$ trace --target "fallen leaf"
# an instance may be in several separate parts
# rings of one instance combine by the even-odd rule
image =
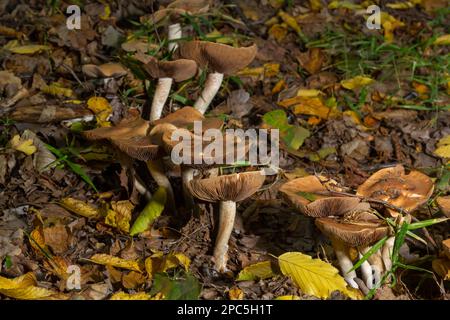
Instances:
[[[235,287],[229,290],[228,295],[231,301],[232,300],[243,300],[244,298],[244,292],[240,289]]]
[[[59,97],[65,97],[70,98],[74,96],[72,89],[62,87],[61,84],[57,83],[53,83],[49,85],[45,85],[41,90],[44,93]]]
[[[373,83],[374,81],[372,78],[364,76],[356,76],[356,77],[349,79],[343,80],[340,82],[343,87],[350,90],[353,90],[361,88]]]
[[[130,221],[132,216],[132,212],[135,206],[128,200],[123,201],[111,202],[111,209],[107,209],[106,217],[104,222],[108,225],[116,228],[128,234],[130,227]]]
[[[151,199],[142,211],[133,224],[130,231],[130,235],[133,236],[145,231],[149,228],[155,219],[161,214],[164,209],[165,204],[167,196],[166,191],[163,187],[159,187],[157,191],[156,191]]]
[[[153,254],[145,260],[145,268],[148,275],[150,279],[157,273],[165,272],[171,269],[181,266],[186,271],[188,271],[191,262],[188,257],[181,253],[170,253],[166,255],[162,252],[158,251]]]
[[[262,279],[263,280],[275,276],[275,274],[271,266],[271,262],[269,261],[263,261],[265,262],[261,262],[254,264],[250,265],[241,270],[236,279],[236,281],[250,281]]]
[[[298,296],[294,295],[283,295],[285,296],[280,296],[275,298],[275,300],[300,300],[302,299]]]
[[[385,12],[381,12],[381,24],[384,30],[384,34],[385,42],[389,43],[394,41],[394,33],[395,29],[399,28],[404,26],[405,24],[391,15]]]
[[[60,200],[60,205],[66,209],[74,213],[87,218],[98,218],[101,214],[100,209],[97,208],[92,205],[80,200],[69,197]]]
[[[436,259],[432,261],[432,267],[435,272],[444,280],[450,280],[450,260],[448,259]]]
[[[122,277],[122,284],[124,288],[129,289],[135,289],[144,284],[146,279],[144,275],[142,273],[134,271],[132,271]]]
[[[288,29],[282,24],[273,24],[268,31],[269,37],[273,37],[276,41],[281,42],[286,36],[288,32]]]
[[[439,140],[438,144],[437,142],[437,147],[435,151],[434,152],[436,155],[442,158],[450,158],[450,135],[447,136]]]
[[[450,45],[450,34],[446,34],[446,35],[439,36],[433,43],[435,45]]]
[[[281,9],[278,13],[278,16],[290,27],[297,33],[301,33],[301,29],[294,17],[293,17],[287,13],[282,10]]]
[[[50,47],[43,45],[25,45],[23,46],[18,46],[8,47],[7,49],[12,52],[18,54],[33,54],[48,50],[50,50]]]
[[[361,299],[355,293],[347,289],[347,284],[343,278],[339,275],[339,271],[330,264],[318,259],[312,259],[312,257],[298,252],[287,252],[278,257],[278,259],[281,271],[284,275],[291,277],[296,284],[304,293],[321,298],[329,298],[332,292],[337,290],[340,291],[353,299]]]
[[[129,294],[122,291],[121,291],[112,295],[109,300],[152,300],[149,294],[148,294],[144,292],[140,292]]]
[[[15,135],[10,141],[11,147],[16,150],[24,153],[27,155],[31,155],[37,151],[37,149],[33,144],[33,140],[31,139],[22,139],[19,135]]]
[[[321,70],[326,59],[326,57],[322,50],[319,48],[311,48],[306,52],[298,54],[297,57],[296,57],[301,67],[305,69],[309,74],[313,75],[317,73]]]
[[[49,246],[55,254],[61,254],[67,251],[69,247],[70,239],[70,235],[67,230],[65,226],[61,224],[56,225],[51,227],[43,228],[43,232],[45,244]]]
[[[32,300],[46,298],[54,294],[54,292],[47,289],[36,286],[36,280],[34,274],[30,272],[16,278],[10,279],[0,276],[0,294],[13,298],[23,300]]]
[[[153,280],[153,285],[150,294],[161,294],[167,300],[197,300],[200,294],[201,290],[201,286],[199,282],[195,277],[190,274],[185,274],[184,276],[180,276],[173,278],[173,279],[164,274],[156,274]]]
[[[87,102],[87,107],[92,111],[93,111],[97,120],[98,125],[102,127],[108,127],[111,125],[109,121],[107,121],[110,116],[112,112],[112,108],[108,101],[105,98],[101,97],[91,97]]]
[[[95,263],[103,265],[113,266],[113,267],[125,269],[139,272],[143,272],[138,262],[133,260],[128,260],[106,254],[94,254],[89,260]]]

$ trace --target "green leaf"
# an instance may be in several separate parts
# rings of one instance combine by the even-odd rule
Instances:
[[[166,201],[167,196],[166,191],[164,187],[159,187],[157,191],[154,194],[152,198],[145,207],[135,221],[133,225],[130,230],[130,235],[133,236],[142,232],[148,229],[153,222],[162,212],[164,208]]]
[[[165,274],[161,273],[154,274],[153,285],[150,294],[153,295],[161,292],[166,300],[197,300],[200,294],[201,290],[201,286],[199,282],[195,277],[188,273],[187,273],[182,277],[176,277],[172,279]]]
[[[289,148],[291,148],[295,150],[298,150],[304,142],[306,138],[310,137],[310,131],[302,127],[298,126],[292,126],[286,130],[286,134],[284,135],[283,139]]]
[[[381,239],[374,245],[372,246],[370,250],[365,253],[358,262],[354,265],[352,269],[351,269],[346,273],[348,273],[357,269],[373,254],[379,250],[384,244],[388,238],[387,236],[386,236]]]
[[[448,218],[438,218],[434,219],[431,219],[423,221],[413,223],[409,224],[408,229],[409,230],[414,230],[418,229],[425,228],[432,225],[447,221],[450,219]]]
[[[11,257],[8,255],[7,254],[4,260],[4,262],[6,269],[7,269],[11,268],[13,264],[12,263]]]
[[[273,128],[278,129],[281,131],[285,131],[292,127],[293,126],[288,123],[288,119],[286,114],[284,110],[275,110],[267,113],[263,115],[263,121],[268,125]]]
[[[311,202],[316,200],[316,196],[312,193],[306,192],[299,191],[301,192],[297,192],[297,194],[309,201],[311,201]]]

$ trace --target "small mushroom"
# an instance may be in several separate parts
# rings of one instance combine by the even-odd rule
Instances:
[[[179,54],[182,58],[189,59],[196,61],[200,68],[210,68],[213,72],[209,73],[203,90],[193,106],[203,114],[204,114],[216,94],[220,88],[224,74],[232,74],[245,67],[252,62],[256,55],[257,51],[256,45],[245,47],[237,48],[227,45],[204,41],[188,41],[180,44]]]
[[[159,160],[162,154],[159,146],[153,143],[148,134],[150,127],[149,122],[139,117],[128,119],[123,119],[117,126],[111,127],[106,127],[98,128],[84,132],[84,136],[90,140],[108,140],[115,146],[130,157],[138,160],[145,161],[150,173],[158,185],[165,188],[168,196],[168,203],[174,208],[175,203],[173,190],[169,180],[166,176]]]
[[[121,65],[117,63],[107,63],[99,66],[92,64],[86,64],[82,66],[82,72],[87,76],[91,78],[116,78],[124,76],[127,74],[127,70]]]
[[[450,218],[450,196],[441,196],[436,199],[436,202],[439,208],[442,212],[443,214],[449,218]]]
[[[342,272],[346,281],[354,288],[359,288],[354,279],[357,276],[355,271],[348,272],[353,268],[353,264],[349,256],[348,251],[350,247],[356,247],[360,248],[360,254],[363,248],[366,253],[367,247],[387,235],[390,231],[388,226],[384,224],[382,220],[377,218],[374,214],[366,211],[358,211],[347,214],[345,217],[338,218],[334,217],[322,217],[315,220],[316,226],[326,235],[330,238],[334,249]],[[361,266],[364,282],[369,289],[373,288],[372,268],[367,261]]]
[[[159,61],[155,58],[150,56],[145,57],[146,63],[143,68],[153,77],[158,79],[158,83],[155,90],[151,108],[150,121],[158,120],[161,116],[164,105],[169,95],[172,84],[173,81],[180,82],[193,77],[197,71],[197,65],[195,61],[186,59],[180,59],[172,61]],[[138,60],[143,60],[138,57]]]
[[[361,185],[357,188],[357,195],[373,199],[381,200],[400,208],[406,211],[406,213],[410,213],[428,201],[434,190],[434,185],[431,179],[424,174],[418,171],[412,171],[406,175],[403,165],[398,165],[394,167],[382,169],[378,171],[371,176]],[[398,214],[395,210],[388,208],[389,213],[395,218]]]
[[[220,176],[204,179],[193,179],[188,185],[189,190],[194,197],[209,202],[220,202],[220,213],[218,233],[214,251],[214,255],[215,269],[220,272],[227,272],[226,266],[228,258],[228,242],[230,238],[234,223],[236,212],[236,203],[249,197],[259,190],[264,183],[265,177],[260,171],[248,172]]]
[[[171,22],[168,27],[168,47],[169,51],[173,51],[177,49],[178,44],[175,40],[182,38],[182,33],[181,24],[178,22],[181,16],[188,14],[191,15],[195,14],[204,13],[208,11],[209,7],[209,0],[178,0],[171,3],[165,8],[159,10],[152,14],[149,20],[154,24],[158,23],[168,16]],[[148,20],[144,16],[142,20]]]

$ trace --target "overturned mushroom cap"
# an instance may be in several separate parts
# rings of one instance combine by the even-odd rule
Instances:
[[[173,81],[180,82],[186,80],[196,75],[197,69],[197,65],[195,61],[187,59],[180,59],[172,61],[159,61],[153,57],[149,57],[148,62],[144,65],[144,69],[149,73],[151,77],[156,78],[171,78],[175,80]]]
[[[133,158],[144,161],[152,160],[159,156],[159,147],[151,142],[150,138],[147,134],[149,127],[149,122],[140,118],[136,118],[132,119],[126,119],[121,121],[117,126],[111,127],[102,127],[87,131],[83,133],[86,138],[90,140],[100,140],[104,139],[109,141],[120,150],[124,152]]]
[[[255,44],[251,46],[238,48],[223,44],[204,41],[191,41],[180,43],[179,54],[182,58],[194,60],[202,68],[207,67],[217,72],[227,74],[232,74],[250,64],[256,56],[257,48]]]
[[[127,70],[121,65],[116,63],[107,63],[99,66],[91,64],[87,64],[82,66],[82,72],[87,76],[93,78],[108,78],[112,77],[115,78],[123,76],[127,74]]]
[[[166,123],[171,124],[179,128],[188,128],[192,127],[195,121],[201,121],[205,120],[204,116],[196,109],[192,107],[187,106],[169,114],[163,118],[154,121],[152,124],[155,125]]]
[[[342,215],[350,210],[354,210],[359,206],[363,205],[357,197],[331,197],[321,193],[325,193],[328,191],[318,178],[313,175],[308,176],[291,180],[282,185],[279,190],[281,193],[284,200],[294,208],[306,215],[314,217],[333,216],[337,216]]]
[[[434,185],[431,179],[424,174],[418,171],[412,171],[406,175],[403,165],[398,165],[394,167],[382,169],[378,171],[371,176],[361,185],[357,188],[357,195],[384,201],[401,208],[409,212],[412,212],[426,202],[432,194],[434,189]],[[393,214],[394,210],[388,210]]]
[[[373,243],[379,240],[389,234],[389,227],[380,219],[372,219],[356,221],[347,221],[342,218],[333,218],[323,217],[315,220],[316,226],[327,236],[341,241],[351,246],[365,246]]]
[[[265,176],[259,171],[251,171],[253,172],[248,172],[226,175],[203,179],[194,179],[188,184],[188,188],[192,195],[202,200],[210,202],[225,201],[234,201],[236,202],[244,200],[254,194],[264,184]]]

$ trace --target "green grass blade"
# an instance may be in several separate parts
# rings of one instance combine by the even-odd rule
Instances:
[[[357,269],[373,254],[379,250],[384,244],[388,238],[387,236],[386,236],[381,239],[374,245],[372,246],[370,250],[365,253],[358,262],[354,265],[352,269],[351,269],[346,273],[348,273]]]

